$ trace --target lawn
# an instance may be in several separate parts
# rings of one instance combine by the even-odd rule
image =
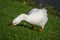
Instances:
[[[38,31],[39,29],[39,28],[37,25],[34,29],[36,30],[32,30],[30,29],[31,25],[24,21],[20,22],[22,23],[16,26],[10,26],[7,24],[11,23],[14,18],[20,14],[25,13],[27,14],[32,8],[32,7],[25,5],[22,4],[22,3],[14,1],[4,0],[0,0],[0,40],[60,40],[60,18],[54,15],[50,14],[51,12],[48,11],[48,17],[49,19],[46,25],[45,26],[45,27],[42,33]]]

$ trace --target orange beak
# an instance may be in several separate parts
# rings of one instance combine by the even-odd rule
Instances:
[[[8,26],[12,26],[14,24],[11,23],[9,24],[8,25]]]

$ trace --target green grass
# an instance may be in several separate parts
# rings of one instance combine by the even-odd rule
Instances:
[[[9,1],[5,0],[7,1],[0,0],[0,40],[60,40],[60,21],[59,17],[57,17],[55,16],[50,14],[50,12],[48,12],[48,17],[49,19],[42,33],[38,31],[36,31],[36,28],[38,29],[40,28],[36,26],[35,29],[35,30],[32,30],[28,28],[32,26],[31,25],[24,21],[23,20],[19,26],[9,26],[8,24],[12,22],[13,19],[17,16],[22,13],[26,13],[27,14],[29,10],[33,9],[32,8],[28,6],[22,4],[22,3],[14,1]],[[22,24],[26,23],[25,24],[25,25]]]

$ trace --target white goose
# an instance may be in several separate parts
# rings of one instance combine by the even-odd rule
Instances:
[[[47,14],[47,10],[45,8],[39,9],[35,8],[31,10],[28,14],[29,15],[23,14],[21,14],[18,16],[12,21],[13,25],[17,25],[18,24],[23,20],[24,20],[31,24],[41,26],[40,31],[41,33],[43,28],[44,30],[44,27],[46,23],[48,20]]]

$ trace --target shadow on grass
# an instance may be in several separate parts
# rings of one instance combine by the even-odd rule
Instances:
[[[26,23],[22,24],[15,25],[18,26],[30,29],[30,30],[37,31],[39,32],[39,28],[34,25],[34,26],[31,24]]]
[[[27,28],[31,30],[38,31],[39,33],[39,27],[35,25],[33,25],[25,21],[23,21],[19,24],[15,26],[20,27],[18,26],[22,27]],[[8,24],[9,27],[13,27],[15,25],[11,25],[13,24],[12,23]]]

